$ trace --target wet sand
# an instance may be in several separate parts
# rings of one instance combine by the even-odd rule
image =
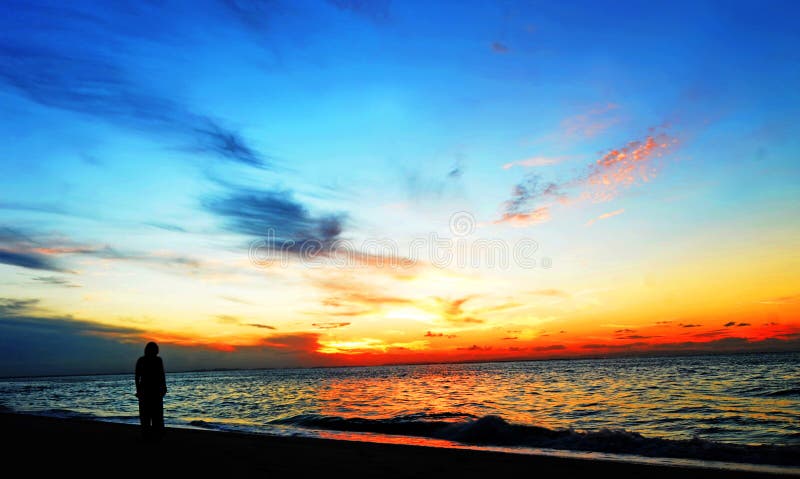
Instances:
[[[748,472],[633,464],[629,463],[466,450],[295,437],[285,437],[170,428],[162,441],[157,444],[142,442],[137,426],[70,419],[63,419],[0,413],[0,426],[7,443],[3,450],[6,467],[18,464],[23,472],[85,475],[176,474],[224,474],[228,477],[255,473],[265,477],[317,477],[326,476],[354,478],[500,477],[576,477],[643,478],[694,477],[711,478],[782,477]]]

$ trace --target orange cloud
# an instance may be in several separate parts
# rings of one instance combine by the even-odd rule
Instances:
[[[795,294],[797,295],[786,296],[774,298],[766,300],[760,301],[761,304],[776,305],[780,305],[793,304],[800,303],[800,294]]]
[[[512,213],[508,212],[504,213],[502,217],[494,222],[495,224],[506,223],[514,226],[521,227],[544,223],[551,219],[550,208],[547,206],[542,206],[528,212]]]
[[[609,151],[594,163],[589,165],[585,173],[570,180],[559,183],[542,181],[541,175],[530,174],[512,188],[511,198],[503,204],[504,214],[494,223],[506,223],[516,226],[527,226],[545,222],[551,220],[551,205],[558,204],[564,205],[573,204],[583,200],[598,202],[608,201],[616,197],[623,188],[631,186],[640,181],[646,182],[654,177],[658,168],[653,161],[663,156],[677,143],[676,139],[664,133],[648,135],[644,140],[630,142],[625,146]],[[603,219],[622,213],[623,209],[603,215],[587,223],[587,227],[599,219]]]
[[[441,316],[447,321],[453,323],[483,323],[484,319],[477,318],[464,311],[463,306],[466,302],[473,298],[473,295],[453,300],[449,300],[437,297],[433,298],[438,302],[442,309]]]
[[[410,299],[397,296],[384,295],[374,291],[372,287],[340,277],[319,279],[316,282],[316,286],[331,293],[320,302],[326,311],[316,311],[308,313],[323,316],[343,316],[352,317],[378,313],[388,305],[403,305],[413,303]]]
[[[590,187],[589,196],[595,201],[607,201],[617,196],[620,187],[632,185],[639,181],[646,182],[656,176],[657,168],[652,164],[652,160],[662,157],[677,140],[663,133],[656,136],[647,136],[643,141],[634,141],[621,148],[611,150],[602,156],[591,168],[585,183]]]
[[[350,322],[325,322],[323,323],[312,323],[313,327],[321,329],[330,329],[339,328],[347,326],[351,324]]]
[[[613,217],[622,214],[626,210],[622,209],[621,209],[606,213],[600,215],[596,218],[589,220],[586,224],[586,226],[590,226],[592,225],[597,221]]]

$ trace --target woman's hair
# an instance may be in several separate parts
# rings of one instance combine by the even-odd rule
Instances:
[[[145,347],[144,352],[145,356],[157,356],[159,352],[159,350],[158,345],[154,342],[149,342]]]

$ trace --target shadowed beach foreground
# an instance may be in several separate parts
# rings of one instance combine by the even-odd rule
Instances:
[[[719,478],[780,477],[750,472],[634,464],[628,463],[493,452],[294,437],[284,437],[169,428],[162,443],[152,444],[140,441],[138,426],[12,414],[0,414],[0,426],[6,438],[13,438],[4,455],[11,464],[20,460],[19,466],[31,471],[59,473],[108,473],[116,470],[134,474],[152,472],[189,474],[196,473],[223,472],[227,475],[254,473],[267,473],[283,477],[307,477],[334,474],[349,477],[468,477],[502,477],[507,474],[543,477],[560,477],[565,474],[581,477],[646,478],[689,477]],[[31,464],[31,456],[42,458]]]

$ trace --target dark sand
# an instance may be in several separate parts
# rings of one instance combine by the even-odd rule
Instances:
[[[316,477],[325,476],[353,478],[437,477],[544,478],[656,478],[679,477],[725,478],[766,477],[755,473],[671,467],[491,452],[307,438],[255,435],[183,429],[168,429],[166,437],[157,445],[140,441],[138,427],[129,425],[0,413],[0,428],[4,438],[3,457],[6,468],[17,464],[26,473],[53,473],[61,476],[105,474],[111,477],[171,473],[184,477],[188,474],[224,473],[228,477],[255,473],[260,477]]]

